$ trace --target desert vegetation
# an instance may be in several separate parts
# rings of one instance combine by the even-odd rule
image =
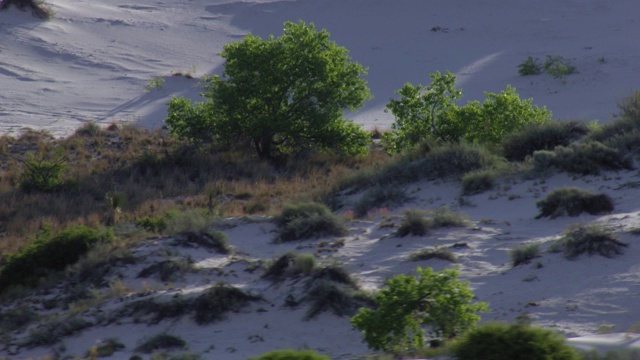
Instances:
[[[578,177],[632,169],[640,152],[640,91],[620,102],[620,117],[606,125],[553,121],[549,111],[521,98],[511,85],[499,93],[486,93],[486,101],[456,105],[463,95],[452,72],[430,74],[431,85],[405,85],[387,107],[397,119],[390,131],[379,131],[380,145],[371,144],[371,134],[342,117],[346,109],[356,110],[371,96],[362,77],[367,70],[349,57],[347,50],[330,41],[327,30],[317,31],[312,23],[286,23],[282,37],[264,40],[252,35],[224,47],[224,75],[204,78],[204,101],[194,103],[178,97],[170,102],[166,130],[151,131],[115,123],[105,127],[89,121],[68,138],[56,139],[46,132],[29,130],[17,137],[0,136],[0,294],[8,303],[57,288],[66,295],[41,305],[49,314],[42,317],[28,307],[0,308],[0,334],[7,344],[15,345],[14,333],[26,334],[19,346],[52,346],[88,327],[115,323],[126,317],[150,326],[184,317],[200,326],[224,322],[230,314],[245,311],[267,312],[270,307],[304,308],[303,320],[311,320],[323,313],[350,318],[371,350],[410,355],[458,338],[451,351],[464,360],[484,351],[500,354],[497,344],[503,344],[505,358],[525,350],[513,334],[529,339],[541,357],[574,358],[554,333],[518,325],[491,325],[474,329],[488,304],[476,301],[468,283],[458,280],[458,270],[416,269],[416,275],[391,276],[379,292],[364,292],[356,277],[335,259],[322,253],[320,242],[339,248],[386,229],[352,229],[404,206],[426,184],[455,183],[465,196],[492,190],[506,177],[512,182],[546,178],[554,171],[564,171]],[[387,218],[390,230],[378,239],[391,237],[400,249],[404,236],[426,237],[433,229],[479,231],[465,215],[437,205],[437,193],[423,207],[406,209],[396,229],[397,214]],[[621,255],[629,245],[598,225],[572,226],[552,248],[573,260],[583,254],[609,256]],[[607,194],[594,194],[575,188],[558,188],[537,203],[542,218],[613,212],[614,202]],[[269,246],[286,249],[271,259],[254,258],[236,249],[227,236],[239,225],[256,225],[273,239]],[[257,271],[256,280],[289,293],[271,304],[260,295],[219,280]],[[403,261],[460,260],[450,249],[456,245],[414,247],[401,256]],[[144,353],[188,349],[186,340],[163,332],[141,342],[135,350]],[[523,72],[545,71],[558,78],[575,71],[562,58],[550,57],[543,65],[529,58]],[[514,267],[526,264],[542,253],[536,242],[507,251]],[[176,284],[197,273],[204,274],[208,285],[192,293],[174,292]],[[294,350],[264,354],[260,359],[324,358],[320,355]],[[125,268],[134,266],[143,288],[133,288],[121,281]],[[93,305],[116,308],[109,314],[89,314]],[[192,258],[203,253],[215,256],[214,265]],[[112,353],[122,348],[114,342]],[[5,1],[2,6],[22,3]],[[96,347],[89,356],[103,351]]]

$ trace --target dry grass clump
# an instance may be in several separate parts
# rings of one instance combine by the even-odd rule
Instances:
[[[540,256],[541,254],[540,245],[536,243],[532,243],[530,244],[522,245],[511,249],[509,252],[513,268],[522,264],[528,264],[531,260]]]
[[[275,222],[278,228],[277,242],[282,242],[298,240],[324,236],[338,236],[346,234],[347,230],[339,217],[332,213],[330,209],[323,204],[308,202],[309,203],[290,204],[286,205],[280,215],[275,218]]]
[[[289,252],[269,262],[262,277],[274,281],[280,281],[288,277],[298,276],[299,274],[307,275],[311,274],[317,267],[316,259],[314,255],[305,253],[301,254],[297,254],[293,252]]]
[[[572,187],[563,187],[554,190],[548,194],[545,198],[537,202],[536,205],[540,210],[540,214],[536,215],[536,220],[545,217],[555,218],[562,216],[577,216],[584,212],[594,215],[608,213],[612,212],[614,208],[613,200],[607,194],[593,194],[588,191]]]
[[[609,258],[623,253],[628,244],[619,240],[609,231],[601,225],[591,224],[593,225],[582,225],[572,226],[564,235],[550,250],[553,252],[563,252],[566,259],[575,259],[580,255],[586,253],[589,255],[597,254]]]
[[[418,236],[424,236],[431,229],[446,227],[469,227],[471,223],[466,216],[451,211],[446,207],[442,207],[431,211],[424,211],[416,209],[409,209],[404,212],[404,217],[395,234],[402,237],[409,235]]]
[[[458,262],[457,256],[450,250],[446,248],[440,247],[433,248],[428,248],[424,249],[414,252],[409,255],[409,261],[424,261],[428,260],[437,259],[448,261],[454,263]]]

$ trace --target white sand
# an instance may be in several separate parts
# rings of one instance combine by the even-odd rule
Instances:
[[[639,87],[640,53],[636,35],[640,33],[640,4],[635,0],[577,0],[521,2],[442,0],[346,0],[252,1],[190,0],[129,2],[110,0],[49,1],[56,14],[54,20],[44,23],[18,11],[0,12],[0,133],[16,133],[25,127],[42,128],[63,136],[85,121],[132,121],[148,127],[160,127],[166,112],[165,103],[173,94],[197,98],[196,80],[168,76],[174,71],[188,72],[195,66],[197,75],[221,72],[221,59],[216,55],[225,43],[241,39],[248,31],[261,36],[280,35],[283,21],[303,19],[328,29],[337,43],[348,48],[353,58],[369,68],[368,82],[376,98],[352,118],[366,126],[387,127],[393,120],[382,108],[404,82],[427,83],[429,72],[453,70],[465,95],[463,100],[483,99],[483,91],[499,92],[511,83],[521,95],[553,110],[555,118],[610,121],[618,101]],[[512,320],[524,314],[540,325],[556,329],[570,336],[594,335],[602,325],[612,325],[614,331],[623,332],[640,321],[637,297],[640,292],[637,237],[625,231],[640,226],[640,191],[618,186],[638,179],[637,171],[576,179],[560,174],[544,181],[518,181],[469,199],[474,206],[458,207],[459,182],[413,184],[406,190],[414,197],[403,208],[434,209],[443,205],[469,215],[476,229],[440,229],[424,237],[394,238],[390,228],[380,229],[381,216],[349,223],[351,231],[337,252],[323,254],[323,263],[339,262],[349,269],[365,288],[377,288],[393,274],[412,272],[416,266],[459,267],[463,278],[470,281],[479,300],[490,303],[491,313],[483,315],[483,320]],[[368,352],[359,333],[351,329],[348,319],[326,314],[312,321],[303,321],[305,306],[292,310],[283,306],[287,294],[302,295],[304,282],[295,279],[276,285],[260,279],[260,272],[247,273],[248,261],[273,258],[290,250],[314,252],[321,242],[336,239],[319,239],[284,245],[271,245],[273,224],[263,221],[242,224],[225,231],[243,262],[231,263],[229,258],[201,250],[176,249],[206,269],[169,285],[134,277],[158,256],[150,256],[146,262],[117,269],[133,292],[150,286],[150,297],[197,292],[220,279],[263,295],[268,302],[254,304],[225,321],[207,326],[196,326],[189,316],[148,326],[126,318],[114,324],[95,326],[64,340],[64,354],[80,356],[98,340],[116,336],[128,347],[112,357],[127,360],[140,339],[165,331],[185,338],[191,351],[205,352],[203,358],[239,360],[278,348],[313,348],[330,355],[332,359],[351,359]],[[624,255],[611,259],[583,256],[572,262],[550,252],[528,265],[511,268],[508,251],[517,245],[539,241],[544,249],[572,223],[598,222],[612,227],[621,240],[631,244]],[[535,202],[554,188],[568,185],[606,192],[615,199],[616,209],[612,215],[536,220]],[[519,77],[516,66],[528,56],[544,58],[548,54],[570,58],[579,71],[562,81],[546,75]],[[408,263],[406,255],[425,246],[447,246],[463,241],[470,247],[454,250],[461,262],[453,265],[439,260]],[[42,357],[53,350],[46,347],[27,349],[14,346],[0,350],[0,355],[18,359]],[[165,75],[164,89],[144,92],[150,78]],[[136,298],[114,298],[99,307],[106,312]],[[169,240],[152,240],[138,255],[166,245]],[[97,309],[82,314],[94,322]],[[403,209],[392,209],[391,216],[399,215]],[[224,268],[223,275],[210,267]],[[432,33],[434,26],[446,29]]]

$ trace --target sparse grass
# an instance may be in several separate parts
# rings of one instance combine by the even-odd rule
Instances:
[[[577,216],[585,212],[593,215],[609,213],[613,211],[614,207],[613,201],[607,194],[594,194],[588,191],[572,187],[563,187],[552,190],[544,199],[537,202],[536,205],[540,210],[540,214],[535,217],[538,219],[545,217],[555,218],[561,216]]]
[[[537,243],[532,243],[515,247],[510,250],[509,253],[511,260],[512,266],[515,267],[524,264],[528,264],[532,260],[540,256],[541,254],[540,245]]]
[[[152,78],[149,81],[145,88],[145,92],[150,92],[155,89],[156,90],[162,90],[164,87],[165,80],[163,76],[159,75]]]
[[[372,209],[381,208],[391,208],[400,205],[408,198],[404,190],[399,186],[386,186],[378,185],[371,188],[364,193],[354,206],[355,215],[359,217],[363,217],[369,214]]]
[[[409,261],[424,261],[434,259],[438,259],[448,261],[454,263],[458,262],[457,256],[450,250],[446,248],[440,247],[436,247],[434,248],[428,248],[413,252],[409,256]]]
[[[228,242],[228,238],[224,232],[215,230],[207,230],[203,231],[187,231],[174,235],[173,245],[192,247],[200,247],[213,250],[221,254],[228,254],[231,252],[231,248]]]
[[[430,214],[430,218],[432,221],[432,228],[453,227],[468,227],[472,224],[469,220],[467,216],[462,214],[457,213],[450,210],[445,206],[433,210]]]
[[[301,203],[286,205],[281,214],[275,218],[275,222],[278,228],[277,242],[285,242],[324,236],[338,236],[346,234],[347,230],[344,226],[340,218],[333,214],[325,205],[317,203]]]
[[[193,270],[193,260],[189,258],[177,257],[156,262],[146,267],[139,272],[137,276],[139,278],[148,278],[155,275],[161,282],[174,282],[178,280],[187,272]]]
[[[562,251],[567,259],[574,259],[583,254],[591,255],[595,254],[610,258],[616,255],[623,254],[624,250],[628,245],[615,237],[611,232],[601,225],[593,224],[591,225],[582,225],[572,226],[563,236],[558,242],[554,250],[558,251]]]
[[[183,349],[187,347],[186,341],[181,338],[177,336],[166,333],[160,333],[155,335],[148,338],[142,340],[135,350],[142,353],[149,354],[159,350],[170,350]]]
[[[72,316],[74,317],[62,318],[53,318],[30,329],[28,337],[23,346],[31,347],[52,345],[57,343],[62,340],[62,338],[76,334],[93,325],[91,322],[79,316]]]

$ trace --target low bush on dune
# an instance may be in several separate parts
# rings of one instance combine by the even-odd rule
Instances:
[[[238,312],[243,308],[247,306],[252,302],[263,300],[262,297],[247,293],[236,287],[224,283],[220,283],[208,289],[201,295],[196,298],[192,304],[192,308],[194,312],[194,319],[197,324],[204,325],[225,319],[227,312]]]
[[[12,285],[35,285],[39,278],[49,275],[53,272],[64,270],[68,266],[74,264],[93,247],[99,243],[111,240],[113,235],[111,232],[100,231],[83,226],[74,226],[66,229],[53,236],[48,231],[44,231],[32,244],[15,254],[7,256],[5,263],[0,272],[0,291]]]
[[[490,190],[494,187],[498,174],[496,170],[490,169],[484,169],[475,171],[465,174],[462,178],[462,191],[463,195],[473,195],[481,193]]]
[[[305,275],[309,275],[316,269],[317,265],[315,255],[307,253],[297,254],[293,252],[289,252],[268,263],[262,276],[263,278],[275,281],[281,281],[287,277],[296,276],[301,274]]]
[[[510,161],[523,161],[528,156],[539,150],[552,150],[559,146],[566,146],[589,133],[589,128],[585,123],[574,121],[564,122],[548,121],[550,122],[529,124],[525,126],[521,129],[505,136],[502,140],[501,144],[503,156]]]
[[[378,208],[391,208],[400,205],[409,198],[402,187],[393,185],[391,186],[376,185],[365,192],[355,204],[354,207],[355,215],[359,217],[364,217],[372,210]]]
[[[448,261],[454,263],[459,262],[457,257],[450,249],[439,247],[434,248],[428,248],[412,252],[409,256],[409,261],[424,261],[434,259],[438,259]]]
[[[155,351],[161,350],[182,349],[186,347],[187,345],[186,341],[181,338],[177,336],[166,333],[161,333],[142,340],[135,350],[147,354],[149,354]]]
[[[613,200],[607,194],[593,194],[588,191],[572,187],[563,187],[554,190],[548,194],[545,198],[537,202],[536,205],[540,210],[540,214],[536,215],[536,220],[545,217],[555,218],[562,216],[577,216],[585,212],[592,215],[608,213],[612,212],[614,208]]]
[[[615,170],[625,170],[633,168],[632,159],[621,151],[596,141],[586,141],[584,142],[574,143],[568,146],[558,146],[553,151],[543,150],[534,152],[532,158],[535,173],[548,173],[550,168],[555,168],[561,171],[583,175],[599,175],[602,171]]]
[[[531,260],[540,256],[541,252],[539,244],[535,243],[530,244],[522,245],[511,249],[509,252],[513,268],[522,264],[527,264]]]
[[[285,242],[324,236],[338,236],[346,234],[347,230],[344,226],[339,218],[330,211],[325,205],[317,203],[310,202],[308,203],[290,204],[285,206],[281,214],[275,218],[275,222],[278,228],[277,242]]]
[[[608,146],[616,149],[622,152],[636,155],[640,153],[640,91],[636,91],[621,101],[618,105],[620,112],[618,118],[611,122],[601,126],[588,136],[588,140],[598,141]]]
[[[580,225],[572,226],[550,249],[551,252],[562,252],[566,258],[572,260],[583,254],[593,255],[595,254],[610,258],[616,255],[623,254],[624,250],[629,245],[617,239],[609,230],[600,225],[592,224],[590,225]]]
[[[400,225],[396,231],[396,235],[402,237],[409,235],[416,236],[422,236],[426,234],[432,225],[430,221],[425,217],[425,212],[415,209],[411,209],[404,212],[404,217]]]
[[[517,359],[540,360],[579,360],[580,356],[577,351],[565,343],[564,338],[554,331],[520,324],[513,324],[509,325],[497,323],[492,323],[483,325],[464,334],[453,347],[455,358],[459,360],[510,360]]]
[[[252,357],[248,360],[330,360],[328,356],[321,355],[311,350],[276,350],[264,354],[258,357]]]

